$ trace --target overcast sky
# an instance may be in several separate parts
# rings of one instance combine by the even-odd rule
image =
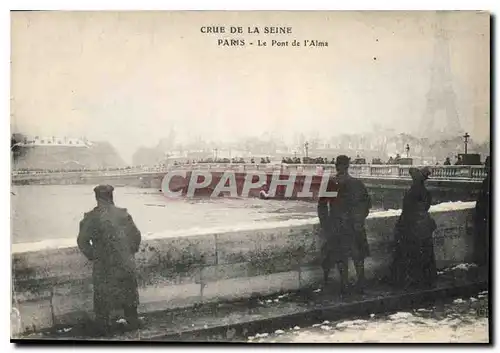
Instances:
[[[398,13],[310,12],[191,12],[187,13],[157,12],[80,12],[14,12],[12,16],[12,109],[13,129],[23,133],[48,136],[85,136],[92,140],[109,140],[127,160],[140,145],[153,145],[174,126],[181,141],[200,136],[206,140],[234,140],[244,136],[258,135],[265,131],[280,131],[288,140],[296,132],[312,133],[316,130],[320,137],[370,131],[375,123],[411,134],[418,128],[426,107],[426,95],[430,87],[430,70],[434,52],[436,14],[431,12]],[[443,23],[449,35],[451,71],[461,127],[479,141],[489,138],[489,15],[471,12],[448,14]],[[218,47],[217,38],[234,38],[249,41],[278,39],[287,41],[314,39],[328,42],[328,47],[291,47],[281,48],[249,46],[241,47]],[[211,25],[236,26],[275,26],[292,26],[292,34],[276,36],[262,34],[214,35],[202,34],[199,27]]]

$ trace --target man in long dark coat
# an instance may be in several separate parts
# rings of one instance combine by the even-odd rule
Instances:
[[[324,241],[321,251],[322,255],[322,265],[325,283],[326,285],[331,267],[336,264],[339,270],[340,276],[341,294],[346,292],[348,281],[348,258],[352,259],[355,265],[358,283],[358,290],[362,292],[365,280],[364,269],[364,259],[369,256],[369,248],[365,228],[365,222],[371,207],[371,200],[367,190],[362,181],[352,177],[348,174],[349,160],[348,156],[337,156],[336,163],[337,175],[330,179],[328,189],[337,189],[338,195],[334,198],[329,198],[320,197],[318,204],[318,213]]]
[[[474,260],[477,265],[481,267],[487,267],[489,260],[489,240],[490,218],[490,186],[491,182],[490,173],[490,157],[488,156],[485,161],[486,177],[483,181],[481,187],[476,203],[474,218],[475,237],[474,238]]]
[[[113,200],[113,187],[109,185],[99,185],[94,190],[98,206],[85,214],[83,219],[80,223],[80,230],[77,241],[79,248],[86,257],[93,262],[94,312],[99,333],[106,334],[110,328],[109,317],[112,310],[123,309],[125,318],[130,328],[135,330],[139,325],[137,307],[139,303],[134,254],[138,251],[141,240],[141,234],[126,209],[115,207]]]

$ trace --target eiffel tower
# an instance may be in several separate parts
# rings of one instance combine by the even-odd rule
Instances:
[[[431,137],[438,133],[447,137],[458,136],[461,132],[460,122],[456,105],[456,95],[453,89],[450,60],[448,34],[443,26],[446,14],[437,12],[437,20],[434,25],[435,27],[435,41],[433,61],[430,69],[431,73],[431,81],[430,88],[426,97],[426,108],[420,124],[419,133],[424,137]],[[439,114],[444,111],[444,116]]]

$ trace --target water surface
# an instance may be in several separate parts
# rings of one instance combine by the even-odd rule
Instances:
[[[127,208],[143,235],[172,231],[179,231],[197,228],[231,227],[239,225],[295,219],[312,218],[316,217],[316,204],[305,201],[293,201],[263,200],[250,198],[240,199],[219,198],[209,199],[167,199],[157,190],[128,187],[116,187],[115,192],[115,202],[117,206]],[[86,212],[96,206],[92,185],[29,185],[27,186],[13,186],[11,197],[11,230],[13,243],[37,242],[49,239],[76,238],[80,221]]]

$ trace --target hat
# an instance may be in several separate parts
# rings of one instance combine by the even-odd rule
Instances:
[[[432,173],[431,169],[427,166],[424,167],[420,169],[419,168],[420,173],[424,176],[425,180],[426,178],[427,180]]]
[[[414,167],[410,167],[408,171],[409,171],[410,176],[414,177],[413,178],[417,176],[418,174],[418,169]]]
[[[350,158],[348,156],[344,155],[341,155],[336,158],[335,165],[340,165],[349,166]]]
[[[110,185],[99,185],[94,188],[95,195],[101,195],[112,194],[114,189],[114,187]]]
[[[424,180],[428,179],[432,172],[431,172],[430,168],[426,166],[427,167],[419,168],[412,167],[409,169],[409,173],[412,177],[414,179],[423,177]]]

